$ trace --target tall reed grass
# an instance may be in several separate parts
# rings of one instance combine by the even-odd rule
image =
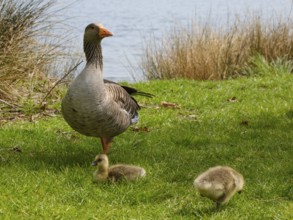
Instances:
[[[34,89],[44,78],[46,81],[49,66],[62,55],[61,50],[58,45],[51,42],[47,38],[50,34],[53,24],[49,22],[52,11],[50,11],[55,2],[54,0],[49,0],[45,1],[41,0],[30,0],[26,1],[22,0],[0,0],[0,99],[10,100],[14,100],[20,97],[27,95],[29,90]]]
[[[148,40],[146,43],[145,52],[141,60],[140,65],[144,76],[148,79],[160,79],[183,78],[202,80],[219,80],[246,74],[246,70],[254,56],[263,56],[269,63],[277,59],[291,60],[293,57],[293,20],[289,18],[274,17],[273,19],[264,21],[261,16],[251,15],[246,17],[236,19],[232,26],[215,28],[208,24],[199,24],[195,22],[189,27],[185,28],[180,26],[175,27],[166,37],[158,41],[154,39]]]

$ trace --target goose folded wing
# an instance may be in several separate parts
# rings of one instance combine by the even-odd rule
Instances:
[[[122,108],[124,109],[132,115],[135,115],[136,113],[140,108],[140,107],[135,99],[132,97],[130,95],[123,87],[118,84],[114,83],[105,83],[105,87],[108,94],[111,95],[112,99]]]
[[[130,87],[122,85],[119,84],[109,80],[105,79],[104,78],[104,83],[107,84],[113,84],[118,85],[123,88],[123,89],[127,91],[128,94],[132,95],[136,95],[145,96],[151,98],[154,96],[152,94],[140,91],[137,90],[137,89]]]

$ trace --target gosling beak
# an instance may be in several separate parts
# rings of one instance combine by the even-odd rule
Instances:
[[[238,191],[238,194],[241,194],[242,191]]]
[[[99,35],[101,38],[113,36],[113,34],[105,28],[104,27],[100,27],[99,30]]]
[[[97,166],[97,161],[93,161],[91,165],[93,166]]]

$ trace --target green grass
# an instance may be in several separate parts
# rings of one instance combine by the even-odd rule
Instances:
[[[73,132],[60,116],[42,119],[34,122],[7,123],[0,128],[0,192],[0,219],[201,219],[293,219],[293,191],[292,187],[293,161],[293,75],[288,73],[276,75],[272,74],[224,81],[211,81],[207,82],[180,80],[156,81],[135,84],[140,89],[157,95],[151,99],[136,97],[144,107],[140,113],[140,122],[131,129],[116,138],[109,155],[111,163],[125,163],[143,166],[147,171],[147,178],[134,183],[108,184],[92,184],[93,169],[90,165],[95,156],[101,149],[98,139],[85,137]],[[213,202],[199,196],[192,184],[195,177],[204,170],[214,165],[228,165],[240,171],[245,176],[246,184],[242,194],[236,195],[219,211],[215,211]],[[161,100],[178,104],[179,108],[167,108],[160,106]],[[18,147],[23,152],[17,152],[13,147]]]

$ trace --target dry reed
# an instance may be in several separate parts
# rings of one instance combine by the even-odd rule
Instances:
[[[147,42],[145,49],[145,53],[140,64],[144,76],[148,79],[160,79],[183,78],[202,80],[220,80],[245,74],[245,69],[254,56],[261,55],[269,62],[282,58],[288,60],[293,59],[293,21],[290,19],[274,18],[269,21],[265,21],[259,16],[250,15],[242,19],[236,19],[234,23],[228,29],[222,27],[217,29],[207,24],[203,25],[193,23],[190,27],[185,29],[178,26],[166,37],[157,43],[153,39]]]
[[[55,1],[51,0],[46,1],[38,0],[21,1],[15,0],[0,0],[0,99],[11,100],[15,100],[26,95],[33,92],[33,91],[38,84],[41,87],[45,86],[42,81],[48,79],[47,75],[49,66],[59,57],[61,56],[61,51],[57,44],[50,42],[47,37],[49,36],[52,25],[49,21],[50,14],[49,10]]]

